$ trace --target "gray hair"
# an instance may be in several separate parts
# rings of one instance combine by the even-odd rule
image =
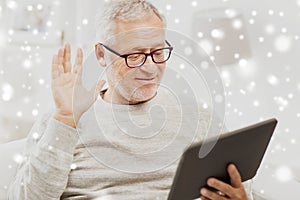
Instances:
[[[97,13],[96,18],[96,36],[97,40],[101,40],[103,42],[107,40],[112,32],[114,27],[115,20],[119,20],[121,21],[128,22],[138,20],[149,15],[153,13],[163,22],[164,27],[166,27],[166,22],[165,18],[161,12],[154,6],[149,2],[145,0],[111,0],[107,3],[105,3],[104,10]]]

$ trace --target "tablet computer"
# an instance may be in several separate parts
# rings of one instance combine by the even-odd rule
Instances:
[[[168,200],[192,200],[200,197],[200,188],[207,187],[206,182],[208,178],[213,177],[225,182],[230,183],[230,179],[227,170],[228,164],[232,163],[236,165],[241,175],[242,181],[245,181],[254,177],[259,167],[264,155],[277,123],[277,119],[270,119],[247,127],[223,134],[218,138],[216,143],[216,138],[210,139],[204,142],[196,143],[187,148],[182,155],[176,172],[168,198]],[[199,158],[199,153],[201,146],[214,142],[214,146],[210,152],[203,158]]]

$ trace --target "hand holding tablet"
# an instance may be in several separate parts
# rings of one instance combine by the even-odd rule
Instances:
[[[175,175],[170,193],[169,194],[168,200],[192,200],[200,197],[200,188],[208,188],[207,192],[212,191],[211,195],[217,195],[208,199],[240,199],[238,198],[226,198],[226,196],[242,195],[245,193],[239,190],[241,182],[248,180],[254,177],[259,167],[264,155],[277,123],[277,119],[270,119],[238,130],[221,135],[214,147],[205,158],[199,158],[199,153],[201,146],[215,142],[216,138],[213,138],[207,141],[195,144],[186,149],[182,156]],[[213,184],[207,184],[207,180],[215,180]],[[236,168],[229,164],[235,164]],[[221,191],[221,193],[217,194],[216,191]],[[229,172],[226,169],[228,168]]]
[[[225,199],[240,200],[248,200],[248,198],[246,192],[242,183],[241,177],[238,170],[235,166],[234,164],[229,164],[227,169],[230,179],[230,184],[225,183],[214,178],[209,178],[207,181],[207,185],[211,188],[213,188],[213,191],[210,190],[206,188],[205,187],[200,189],[201,200],[219,200],[223,198]]]

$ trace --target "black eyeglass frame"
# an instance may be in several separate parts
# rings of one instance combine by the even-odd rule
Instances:
[[[146,60],[147,60],[148,56],[151,56],[153,62],[157,64],[161,64],[164,63],[169,60],[170,57],[173,49],[174,49],[171,45],[166,39],[165,41],[168,46],[169,47],[167,47],[156,49],[149,53],[138,52],[134,53],[125,54],[121,54],[107,46],[102,43],[98,43],[101,45],[111,52],[120,57],[124,58],[127,66],[130,68],[135,68],[140,67],[145,64]],[[136,66],[131,66],[128,64],[127,57],[135,54],[141,54],[145,55],[144,60],[142,63]],[[168,56],[164,61],[160,62],[156,62],[153,57],[153,53],[157,52],[158,51],[163,50],[165,49],[169,49],[170,51]]]

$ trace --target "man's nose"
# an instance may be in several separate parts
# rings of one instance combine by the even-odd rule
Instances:
[[[148,55],[146,58],[146,60],[144,64],[140,67],[141,69],[142,70],[149,73],[155,73],[157,70],[157,64],[153,62],[151,55]]]

